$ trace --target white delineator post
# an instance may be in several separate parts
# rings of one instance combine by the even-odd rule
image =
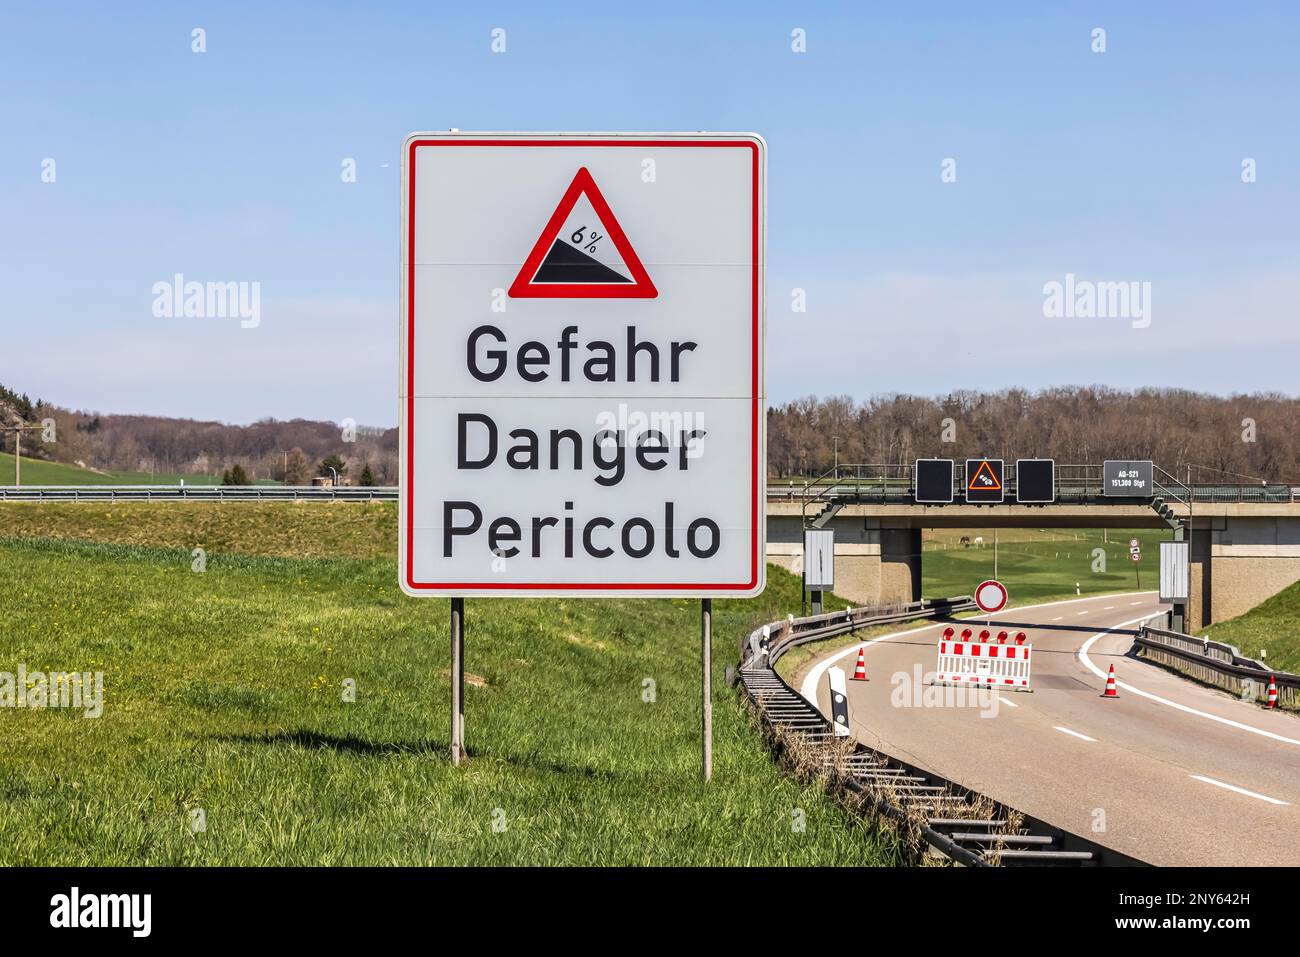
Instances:
[[[838,667],[831,667],[827,673],[834,733],[838,737],[850,736],[847,696],[846,676],[844,670]]]

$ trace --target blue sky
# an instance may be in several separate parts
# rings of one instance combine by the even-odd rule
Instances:
[[[1222,4],[447,4],[357,3],[6,4],[0,17],[0,286],[4,291],[0,383],[74,407],[246,421],[269,415],[395,424],[399,144],[418,129],[755,130],[769,142],[769,394],[774,403],[808,393],[944,392],[953,388],[1175,385],[1222,393],[1271,389],[1296,394],[1300,309],[1299,7],[1282,3]],[[152,284],[178,273],[200,280],[261,282],[261,325],[255,330],[224,320],[163,320],[152,315]],[[1045,318],[1043,285],[1066,277],[1152,283],[1151,321]],[[807,314],[790,311],[792,288],[807,290]],[[492,28],[506,29],[507,52],[490,52]],[[192,28],[206,30],[207,53],[191,53]],[[356,158],[358,181],[341,182],[343,158]],[[807,53],[791,52],[792,29],[806,30]],[[941,182],[941,162],[956,159],[957,182]],[[1091,51],[1093,28],[1106,29],[1106,53]],[[1257,182],[1241,182],[1245,157],[1257,162]],[[56,182],[40,181],[44,158],[56,160]]]

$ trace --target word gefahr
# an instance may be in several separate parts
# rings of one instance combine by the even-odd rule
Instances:
[[[521,379],[536,384],[554,376],[564,383],[579,378],[595,383],[638,382],[638,372],[644,370],[650,382],[661,382],[661,371],[667,371],[668,381],[679,382],[684,354],[695,350],[699,344],[693,341],[669,341],[664,351],[653,342],[638,339],[635,325],[626,327],[625,348],[621,358],[616,347],[611,341],[596,339],[581,345],[588,357],[584,360],[572,354],[579,348],[577,325],[564,327],[554,347],[557,355],[544,343],[534,340],[525,341],[514,349],[513,362],[508,345],[508,337],[499,327],[485,324],[474,329],[466,341],[466,359],[468,372],[480,382],[494,382],[503,377],[512,365]],[[661,370],[661,359],[667,369]]]
[[[583,437],[574,429],[549,429],[545,448],[536,430],[516,427],[507,434],[513,442],[501,457],[511,470],[530,471],[545,468],[554,471],[566,467],[574,471],[583,471]],[[647,471],[660,471],[674,461],[677,471],[688,471],[690,459],[701,453],[705,430],[679,430],[674,438],[675,452],[664,432],[649,429],[637,435],[632,456],[639,467]],[[457,469],[477,470],[489,468],[498,460],[498,425],[489,415],[478,413],[460,413],[457,417]],[[625,477],[629,457],[626,432],[606,429],[595,433],[591,440],[590,459],[598,474],[594,478],[596,483],[606,487],[618,485]],[[468,449],[471,427],[484,450],[481,455],[471,455]]]
[[[675,502],[663,502],[662,520],[654,521],[638,515],[619,524],[607,516],[591,516],[579,526],[572,501],[564,502],[563,515],[532,516],[522,521],[507,515],[491,519],[484,535],[484,518],[481,508],[471,501],[448,501],[443,502],[443,558],[452,558],[457,538],[477,539],[487,553],[509,559],[521,553],[520,545],[526,545],[532,558],[555,557],[557,543],[564,559],[574,558],[576,548],[594,558],[609,558],[617,552],[635,559],[646,558],[659,548],[667,558],[682,558],[675,518]],[[684,545],[690,555],[701,560],[713,557],[720,545],[720,529],[716,522],[707,518],[696,518],[687,526]]]

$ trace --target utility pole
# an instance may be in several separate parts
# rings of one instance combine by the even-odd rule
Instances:
[[[33,425],[22,424],[15,426],[0,426],[0,431],[13,431],[15,438],[15,487],[21,486],[21,434],[26,431],[34,431],[38,432],[46,430],[44,425]]]

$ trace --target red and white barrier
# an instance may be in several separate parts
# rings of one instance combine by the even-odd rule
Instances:
[[[1030,690],[1032,662],[1032,645],[1024,644],[1024,633],[1018,634],[1014,645],[1003,644],[1004,638],[998,643],[989,643],[986,631],[981,633],[981,640],[969,641],[970,629],[965,629],[961,640],[953,640],[948,629],[938,645],[938,661],[935,678],[937,684],[969,685],[994,688],[1001,687],[1016,690]]]

